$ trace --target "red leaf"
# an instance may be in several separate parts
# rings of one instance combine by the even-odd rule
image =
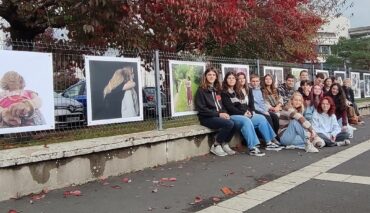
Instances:
[[[11,209],[7,212],[10,213],[18,213],[16,210],[12,209]]]
[[[122,189],[122,187],[118,185],[113,185],[115,186],[111,186],[111,188],[116,189]]]
[[[130,183],[133,181],[131,179],[127,178],[123,178],[121,181],[125,183]]]
[[[65,191],[63,195],[65,196],[63,197],[72,196],[81,196],[82,194],[80,190],[75,190],[73,191]]]
[[[224,194],[228,196],[228,195],[232,195],[235,194],[230,188],[226,187],[222,187],[221,190]]]
[[[214,197],[211,199],[215,202],[218,202],[222,200],[218,197]]]

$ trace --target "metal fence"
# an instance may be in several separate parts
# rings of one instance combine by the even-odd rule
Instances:
[[[314,70],[322,67],[318,64],[302,64],[278,62],[252,59],[217,57],[184,53],[175,53],[152,51],[129,50],[119,51],[117,49],[82,46],[77,46],[61,44],[50,44],[39,42],[30,42],[14,41],[10,42],[0,43],[0,50],[43,52],[52,53],[53,65],[55,124],[56,128],[52,130],[48,130],[5,134],[0,135],[0,149],[8,148],[25,144],[45,144],[55,142],[65,141],[131,133],[152,130],[161,130],[167,128],[197,124],[198,122],[196,115],[172,116],[171,107],[174,102],[171,97],[170,79],[174,76],[170,76],[170,70],[169,63],[171,60],[187,62],[205,62],[207,67],[212,66],[217,68],[221,71],[222,64],[245,65],[249,65],[249,72],[264,76],[264,66],[282,67],[284,72],[284,79],[287,74],[291,72],[291,68],[307,69],[312,77],[314,74]],[[140,121],[90,126],[87,125],[86,100],[85,64],[84,55],[124,57],[131,58],[140,57],[141,61],[140,71],[143,84],[143,88],[139,88],[139,92],[143,92],[143,103],[144,120]],[[84,107],[80,112],[71,112],[63,114],[58,113],[59,109],[68,110],[76,110],[81,102]],[[34,78],[42,78],[35,70]],[[365,71],[358,71],[362,76]],[[150,106],[147,101],[155,103]],[[8,63],[0,59],[1,63]],[[151,76],[148,83],[147,76]],[[331,74],[335,69],[330,69]],[[0,74],[6,71],[0,70]],[[67,101],[67,105],[61,104]],[[26,61],[18,63],[28,63]]]

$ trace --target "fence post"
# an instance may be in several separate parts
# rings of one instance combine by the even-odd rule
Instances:
[[[260,75],[260,60],[258,59],[256,59],[257,69],[257,73],[259,77]]]
[[[312,81],[316,80],[315,79],[315,65],[316,64],[312,63]]]
[[[154,59],[155,57],[155,76],[156,94],[156,113],[157,129],[159,130],[163,130],[162,110],[161,89],[160,86],[161,79],[160,81],[160,70],[159,63],[160,65],[159,58],[159,51],[157,50],[156,49]]]

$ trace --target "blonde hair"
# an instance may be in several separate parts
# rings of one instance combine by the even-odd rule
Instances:
[[[107,85],[105,86],[104,91],[103,93],[104,97],[108,94],[114,89],[122,83],[131,80],[130,77],[133,71],[133,68],[131,67],[124,67],[124,68],[116,70],[112,77],[109,81]]]
[[[290,99],[287,104],[286,107],[289,108],[294,108],[292,105],[292,100],[296,97],[300,97],[302,101],[301,101],[302,103],[300,107],[294,109],[296,109],[299,113],[303,113],[304,111],[304,100],[302,94],[300,92],[296,91],[297,92],[294,92],[290,98]]]
[[[1,83],[1,88],[5,90],[7,90],[9,89],[8,84],[12,82],[19,82],[20,84],[20,88],[18,89],[24,89],[25,87],[25,81],[23,77],[18,73],[15,71],[7,71],[3,76],[0,83]]]

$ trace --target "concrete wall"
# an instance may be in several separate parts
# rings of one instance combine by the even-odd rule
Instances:
[[[192,130],[193,133],[199,132],[204,134],[195,134],[188,136],[184,136],[183,131],[189,133],[189,129],[180,128],[176,131],[178,137],[169,140],[153,141],[147,143],[115,149],[106,150],[99,152],[93,152],[81,155],[77,154],[69,157],[63,157],[61,154],[57,155],[52,151],[48,155],[39,151],[43,147],[29,147],[28,156],[31,159],[40,155],[37,162],[30,162],[24,158],[18,161],[4,162],[7,160],[11,160],[9,156],[6,158],[0,154],[2,163],[0,170],[0,200],[4,200],[42,191],[45,188],[49,190],[65,187],[74,184],[81,184],[98,179],[100,177],[114,176],[147,168],[165,164],[169,162],[183,160],[191,157],[204,155],[209,153],[210,144],[212,143],[213,133],[204,127],[198,126],[197,131]],[[68,146],[69,143],[51,144],[51,150],[55,146],[61,146],[65,145],[74,150],[73,146]],[[175,137],[170,133],[165,133],[161,132],[162,136]],[[54,159],[42,160],[48,158],[44,156],[59,156]],[[16,152],[20,150],[15,149],[0,151]],[[139,142],[138,137],[131,140]],[[23,147],[21,151],[26,151]],[[151,133],[147,132],[144,135]]]

